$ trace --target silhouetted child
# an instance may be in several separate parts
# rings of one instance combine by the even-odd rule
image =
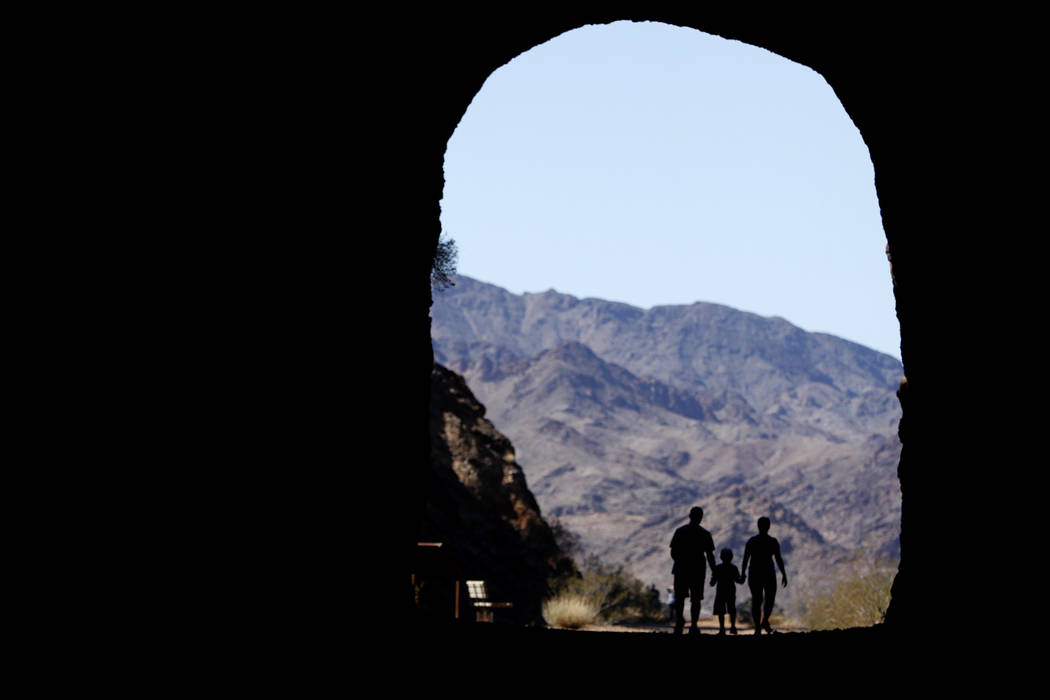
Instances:
[[[730,634],[738,634],[735,625],[736,612],[735,595],[737,583],[744,583],[737,566],[730,563],[734,555],[730,549],[726,548],[721,551],[720,556],[722,563],[714,567],[711,581],[711,585],[716,587],[713,613],[719,616],[720,634],[725,634],[725,615],[728,611],[730,619]]]

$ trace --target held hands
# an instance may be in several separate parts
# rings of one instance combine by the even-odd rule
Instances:
[[[783,574],[782,577],[782,587],[787,587],[788,583],[788,581],[786,575],[787,574]]]
[[[746,582],[746,578],[744,575],[740,575],[737,580],[736,582],[739,584],[743,584]]]

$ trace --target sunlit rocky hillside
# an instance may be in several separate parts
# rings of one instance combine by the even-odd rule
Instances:
[[[827,569],[830,563],[865,545],[891,556],[899,551],[900,493],[897,481],[900,361],[838,337],[805,331],[780,318],[768,318],[720,305],[701,303],[643,309],[596,299],[579,299],[553,291],[520,295],[461,276],[452,287],[434,294],[432,337],[436,360],[463,375],[494,425],[514,443],[519,463],[545,517],[554,517],[579,536],[587,549],[610,561],[626,563],[637,576],[665,590],[671,585],[668,541],[692,505],[702,505],[717,548],[732,547],[737,561],[759,515],[769,515],[784,550],[791,577],[801,583]]]

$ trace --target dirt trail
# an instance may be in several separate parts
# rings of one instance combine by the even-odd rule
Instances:
[[[582,629],[589,631],[657,633],[673,634],[673,624],[651,624],[590,625]],[[702,619],[697,623],[700,634],[713,636],[718,634],[719,629],[718,620],[714,618]],[[795,633],[807,631],[800,627],[785,620],[782,624],[772,624],[774,633]],[[754,629],[750,623],[737,623],[738,635],[753,635]],[[726,636],[732,636],[729,632],[729,628],[727,623]],[[688,633],[688,622],[684,632]]]

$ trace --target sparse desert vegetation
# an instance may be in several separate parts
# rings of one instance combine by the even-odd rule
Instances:
[[[582,595],[570,593],[560,593],[547,600],[543,603],[542,612],[544,620],[553,627],[576,629],[593,624],[598,620],[599,606],[597,602]]]
[[[550,583],[552,593],[543,606],[543,617],[551,626],[577,628],[591,624],[653,621],[666,619],[666,613],[656,589],[649,587],[619,566],[611,566],[592,555],[585,558],[578,575],[560,578]]]
[[[801,606],[801,620],[806,627],[813,630],[839,629],[868,626],[883,622],[890,599],[890,590],[899,561],[880,558],[858,551],[852,560],[834,569],[826,588],[803,602]]]

